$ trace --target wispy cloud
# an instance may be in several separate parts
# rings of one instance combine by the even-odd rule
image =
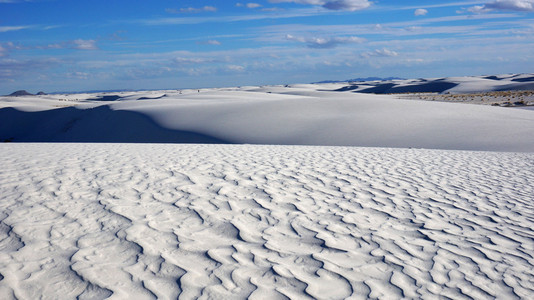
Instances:
[[[0,32],[3,32],[16,31],[31,28],[31,26],[0,26]]]
[[[447,2],[431,4],[425,4],[421,3],[416,6],[411,5],[395,6],[384,6],[376,5],[375,8],[377,10],[404,10],[425,9],[434,8],[453,7],[473,5],[479,4],[483,4],[487,2],[487,0],[470,0],[466,1],[452,2]]]
[[[486,5],[487,8],[497,10],[523,11],[534,11],[534,0],[496,0],[498,1],[491,2],[487,4]]]
[[[72,48],[80,50],[97,50],[98,48],[96,44],[96,40],[88,40],[78,39],[72,41]]]
[[[0,26],[0,33],[4,32],[15,31],[26,30],[30,29],[35,30],[49,30],[59,28],[63,26],[61,25],[17,25],[13,26]]]
[[[34,49],[38,50],[61,49],[66,49],[89,50],[96,50],[98,49],[96,40],[92,40],[76,39],[76,40],[57,42],[58,43],[53,43],[37,45],[31,45],[15,44],[12,42],[8,42],[1,45],[6,52],[6,54],[8,50],[34,50]]]
[[[305,8],[307,9],[279,10],[262,10],[263,13],[227,16],[209,17],[184,17],[162,18],[134,20],[122,21],[125,23],[137,23],[150,26],[171,25],[199,24],[208,23],[242,22],[257,20],[272,19],[281,19],[301,17],[306,17],[327,14],[332,12],[325,9],[315,9]]]
[[[169,13],[175,14],[182,13],[192,13],[211,12],[216,12],[217,10],[217,8],[213,6],[203,6],[205,7],[196,8],[192,7],[182,8],[178,9],[170,8],[165,9],[166,12]]]
[[[364,64],[379,68],[386,66],[414,66],[422,64],[429,65],[436,62],[448,62],[451,66],[465,58],[476,61],[489,61],[499,56],[515,62],[522,57],[517,57],[517,49],[522,49],[521,54],[528,60],[528,46],[534,43],[513,38],[492,38],[486,37],[474,38],[470,37],[462,39],[454,38],[443,39],[387,40],[379,42],[367,42],[358,47],[370,49],[361,51],[343,47],[334,47],[327,51],[318,51],[312,47],[301,48],[297,47],[269,47],[246,49],[213,51],[200,53],[183,51],[177,52],[114,56],[106,59],[113,65],[103,65],[99,67],[112,69],[118,72],[125,68],[131,70],[130,74],[138,76],[160,76],[163,67],[170,67],[173,71],[164,74],[202,76],[220,74],[232,71],[236,72],[240,70],[252,74],[268,74],[264,72],[274,72],[298,70],[299,74],[324,66],[335,67],[339,70]],[[99,66],[94,61],[86,61],[87,66]],[[481,53],[476,58],[472,56],[472,52]],[[240,65],[244,69],[231,67]],[[306,39],[295,38],[303,41],[306,45]],[[317,42],[324,45],[325,42]]]
[[[408,37],[413,36],[435,34],[455,34],[486,35],[485,30],[494,29],[494,27],[512,26],[515,28],[533,28],[529,24],[529,20],[518,22],[509,21],[509,22],[502,21],[500,26],[495,25],[490,22],[481,22],[477,24],[469,25],[458,25],[456,21],[469,20],[475,20],[514,19],[518,16],[515,14],[486,14],[482,15],[459,15],[435,18],[428,18],[399,22],[391,22],[380,24],[329,25],[314,25],[292,24],[265,26],[255,30],[260,35],[256,40],[264,42],[280,42],[286,38],[287,32],[305,42],[305,37],[314,36],[328,37],[329,36],[352,36],[356,31],[360,37],[372,36],[372,40],[390,39],[390,36],[404,36]],[[441,35],[434,38],[443,38]]]
[[[13,59],[5,58],[0,60],[0,79],[5,80],[9,80],[17,78],[24,75],[31,74],[37,74],[42,71],[58,65],[61,63],[61,60],[56,58],[45,58],[23,59]]]
[[[394,57],[398,56],[398,53],[394,51],[384,48],[382,49],[377,49],[373,51],[366,52],[361,54],[361,57],[365,58],[376,57]]]
[[[418,25],[427,24],[439,23],[460,21],[471,20],[482,20],[495,19],[516,18],[518,14],[509,13],[511,14],[497,14],[475,15],[461,15],[449,16],[433,18],[427,18],[409,21],[403,22],[394,22],[389,24],[397,26],[401,25],[408,26],[414,26]]]
[[[372,2],[367,0],[270,0],[271,3],[278,3],[289,2],[308,5],[312,5],[321,6],[327,9],[334,10],[338,10],[353,11],[365,9],[371,6]]]
[[[207,58],[189,57],[177,57],[173,59],[173,63],[174,62],[181,65],[188,64],[204,64],[214,62],[214,60],[212,59]]]
[[[485,5],[477,5],[467,8],[463,8],[462,10],[458,10],[457,13],[462,14],[460,13],[465,13],[467,12],[477,14],[487,13],[491,11],[491,10],[485,7]]]
[[[244,3],[246,4],[240,3],[236,3],[236,7],[244,7],[252,9],[254,9],[264,7],[260,4],[256,3],[249,2],[251,3]]]
[[[211,40],[199,41],[195,43],[202,45],[211,45],[216,46],[221,45],[221,42],[217,40],[213,40],[213,39]]]
[[[86,80],[92,77],[90,73],[77,71],[75,72],[70,72],[66,74],[66,76],[67,78],[76,79]]]
[[[8,49],[7,49],[1,45],[0,46],[0,57],[7,56],[8,52]]]
[[[338,45],[343,44],[360,43],[364,43],[365,39],[353,36],[343,37],[307,37],[295,36],[287,33],[286,38],[287,40],[294,41],[302,43],[305,43],[308,47],[313,48],[320,48],[324,49],[336,47]]]
[[[34,2],[31,0],[0,0],[0,3],[15,3],[30,2]]]
[[[477,5],[466,9],[466,11],[477,14],[482,13],[486,13],[494,11],[511,11],[526,12],[530,12],[534,11],[534,0],[495,0],[497,1],[490,2],[483,5]],[[462,10],[458,12],[463,12]]]
[[[236,72],[243,72],[245,69],[245,67],[240,65],[228,65],[227,68],[228,70]]]
[[[86,55],[73,53],[64,57],[62,62],[49,61],[45,58],[37,60],[12,60],[0,58],[0,78],[35,78],[35,74],[46,74],[53,78],[68,78],[68,83],[58,83],[50,81],[49,89],[65,89],[75,83],[82,87],[86,78],[91,79],[92,85],[96,85],[100,88],[127,88],[134,84],[144,85],[152,80],[161,88],[182,87],[211,86],[233,86],[238,85],[301,82],[308,82],[332,78],[347,78],[356,71],[365,74],[369,73],[396,76],[421,76],[440,65],[440,74],[458,74],[458,72],[473,72],[473,65],[483,66],[474,72],[483,73],[493,68],[497,64],[513,67],[528,64],[534,57],[530,50],[534,45],[533,39],[482,37],[460,39],[456,38],[394,39],[389,38],[382,41],[371,41],[350,47],[334,47],[324,51],[318,51],[312,47],[261,47],[219,50],[203,52],[185,51],[141,53],[127,53],[97,52]],[[67,70],[62,66],[69,65]],[[285,74],[282,79],[279,74]]]

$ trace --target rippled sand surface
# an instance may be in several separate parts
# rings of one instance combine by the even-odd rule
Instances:
[[[340,147],[219,145],[92,144],[0,144],[0,299],[62,298],[99,299],[109,297],[113,299],[238,298],[266,299],[287,298],[339,299],[344,298],[476,298],[533,298],[534,208],[532,203],[534,175],[534,153],[515,153]]]

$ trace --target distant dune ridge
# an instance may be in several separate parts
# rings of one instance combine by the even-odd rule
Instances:
[[[495,91],[528,90],[534,90],[534,76],[531,74],[508,74],[506,75],[478,76],[479,77],[456,77],[429,79],[395,79],[379,80],[364,82],[352,82],[348,81],[349,85],[343,87],[339,91],[349,90],[357,92],[383,94],[396,93],[473,93]]]

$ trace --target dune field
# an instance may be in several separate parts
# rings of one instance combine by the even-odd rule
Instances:
[[[453,95],[469,93],[488,93],[529,88],[531,74],[487,77],[359,83],[335,83],[207,89],[9,96],[0,97],[0,142],[0,198],[0,299],[9,299],[365,299],[529,299],[534,297],[534,113],[527,102],[516,107],[452,103],[444,99],[399,99],[411,94]]]

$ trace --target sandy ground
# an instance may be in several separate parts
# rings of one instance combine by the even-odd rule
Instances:
[[[534,91],[530,90],[524,91],[507,91],[485,92],[476,93],[456,94],[424,93],[419,93],[397,94],[397,98],[402,99],[410,99],[417,100],[434,101],[458,103],[477,104],[507,107],[527,108],[534,107]]]
[[[152,299],[199,298],[304,299],[379,298],[526,299],[533,298],[534,213],[532,203],[534,172],[533,153],[511,153],[344,147],[116,144],[0,144],[0,294],[2,299],[104,299]]]

